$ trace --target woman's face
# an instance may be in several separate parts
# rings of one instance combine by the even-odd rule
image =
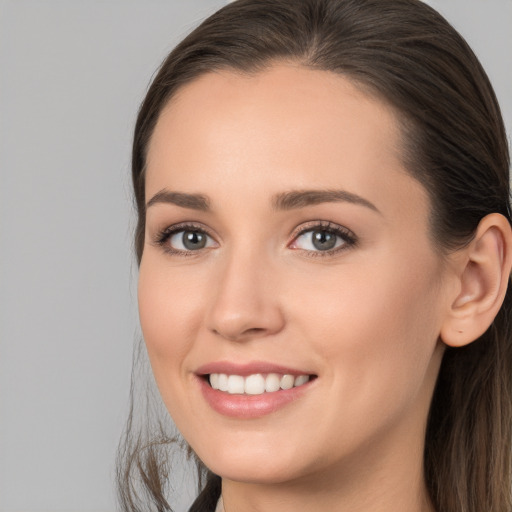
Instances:
[[[139,303],[141,324],[155,378],[166,406],[187,441],[210,469],[226,478],[254,482],[282,482],[325,473],[404,463],[412,455],[420,461],[426,417],[442,353],[438,337],[449,300],[449,265],[436,252],[429,237],[429,199],[423,187],[406,173],[401,159],[399,127],[390,107],[362,92],[340,75],[283,64],[251,76],[225,71],[207,74],[182,88],[162,113],[149,146],[146,181],[147,220],[145,244],[140,268]]]

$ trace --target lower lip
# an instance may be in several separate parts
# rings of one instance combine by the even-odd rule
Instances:
[[[300,398],[305,393],[309,390],[311,385],[314,380],[300,386],[285,390],[254,395],[231,394],[213,389],[205,379],[197,377],[200,383],[202,393],[205,399],[212,409],[225,416],[244,419],[258,418],[275,412]]]

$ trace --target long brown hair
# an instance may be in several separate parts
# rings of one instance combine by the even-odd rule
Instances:
[[[139,263],[142,256],[145,225],[144,189],[146,150],[158,117],[178,89],[204,73],[226,68],[248,73],[256,72],[279,60],[293,61],[307,68],[337,72],[395,107],[402,129],[403,155],[408,172],[426,187],[431,201],[431,235],[440,251],[449,251],[468,243],[482,217],[495,211],[510,219],[509,186],[509,155],[506,135],[497,100],[485,72],[464,39],[435,10],[417,0],[239,0],[220,9],[183,40],[165,60],[150,87],[140,109],[134,133],[132,173],[138,220],[134,243]],[[464,348],[446,348],[429,415],[425,445],[424,463],[427,485],[434,507],[441,512],[511,512],[512,346],[511,326],[512,302],[510,289],[499,313],[488,331],[479,339]],[[170,471],[168,447],[178,440],[161,424],[148,432],[148,425],[133,426],[133,406],[118,457],[118,485],[123,511],[171,510],[165,496]],[[192,510],[211,510],[219,494],[221,481],[198,462],[199,474],[206,477],[206,483]]]

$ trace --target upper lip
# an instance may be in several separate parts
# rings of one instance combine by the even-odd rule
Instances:
[[[307,370],[298,369],[263,361],[256,361],[245,363],[237,363],[226,361],[209,362],[201,366],[196,370],[196,374],[201,376],[211,374],[213,373],[233,375],[246,376],[253,374],[267,374],[271,373],[286,374],[297,376],[302,375],[313,375],[313,373]]]

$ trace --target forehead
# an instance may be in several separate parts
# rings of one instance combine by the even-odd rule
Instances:
[[[258,191],[280,192],[292,188],[343,188],[351,192],[373,196],[370,200],[377,203],[402,191],[419,187],[419,195],[425,195],[423,189],[406,171],[402,162],[400,126],[395,112],[391,106],[358,87],[344,76],[327,71],[313,70],[290,64],[278,64],[255,74],[244,74],[228,71],[205,74],[180,89],[161,113],[151,140],[148,153],[146,191],[147,198],[163,188],[170,188],[190,192],[214,193],[239,185],[238,195],[249,192],[253,195]]]
[[[193,156],[193,152],[186,152],[184,144],[193,151],[201,142],[201,148],[219,154],[226,148],[225,157],[232,156],[235,142],[243,138],[245,151],[265,149],[269,151],[272,141],[281,145],[299,143],[306,138],[312,154],[316,149],[316,158],[330,146],[339,148],[340,153],[357,143],[360,155],[368,154],[367,145],[382,153],[400,159],[400,131],[395,113],[390,106],[356,87],[348,78],[328,71],[308,69],[298,65],[279,64],[258,73],[248,74],[226,71],[205,74],[180,89],[162,111],[151,139],[148,154],[148,167],[152,168],[154,152],[181,152],[189,161]],[[229,150],[225,144],[231,142]]]

